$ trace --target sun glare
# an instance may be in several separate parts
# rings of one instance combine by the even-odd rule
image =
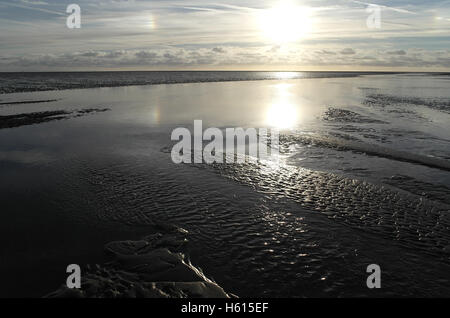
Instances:
[[[310,15],[310,10],[307,8],[298,6],[288,2],[281,2],[280,4],[270,9],[264,10],[259,17],[259,24],[264,37],[276,43],[285,43],[294,42],[306,36],[312,30],[312,21]]]
[[[297,121],[297,112],[296,108],[292,105],[288,103],[280,103],[278,104],[274,104],[268,109],[267,116],[267,124],[272,127],[283,129],[293,128]]]
[[[298,110],[295,104],[292,102],[290,88],[291,90],[292,85],[284,83],[282,84],[278,84],[274,86],[275,90],[275,99],[268,108],[266,114],[266,124],[272,127],[280,129],[288,129],[292,128],[297,124],[298,118]]]

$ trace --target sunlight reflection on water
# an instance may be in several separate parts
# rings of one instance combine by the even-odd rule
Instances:
[[[290,90],[293,85],[284,83],[273,86],[275,89],[275,100],[271,104],[267,110],[266,117],[266,121],[267,125],[281,129],[285,129],[292,128],[297,124],[298,116],[298,108],[296,103],[294,103]]]

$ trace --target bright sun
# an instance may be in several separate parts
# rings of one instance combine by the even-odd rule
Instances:
[[[310,16],[310,10],[306,8],[295,5],[288,1],[286,2],[282,2],[276,7],[263,11],[259,16],[259,24],[264,36],[274,42],[282,44],[283,43],[293,42],[305,37],[305,35],[311,31],[312,23]]]

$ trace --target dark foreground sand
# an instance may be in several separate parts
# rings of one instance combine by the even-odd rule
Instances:
[[[214,282],[206,277],[201,270],[192,265],[184,253],[187,231],[173,226],[159,225],[161,232],[144,237],[138,241],[119,241],[108,243],[104,248],[111,261],[100,266],[89,267],[82,276],[82,289],[70,289],[63,285],[56,291],[46,296],[52,298],[194,298],[228,298],[236,296],[228,294]]]

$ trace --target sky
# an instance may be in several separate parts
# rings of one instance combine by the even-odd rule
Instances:
[[[113,0],[0,0],[0,71],[71,71],[100,70],[294,70],[428,71],[450,71],[450,0],[377,0],[372,2],[345,0]],[[66,12],[69,4],[77,4],[81,10],[81,28],[68,28],[67,20],[71,13]]]

